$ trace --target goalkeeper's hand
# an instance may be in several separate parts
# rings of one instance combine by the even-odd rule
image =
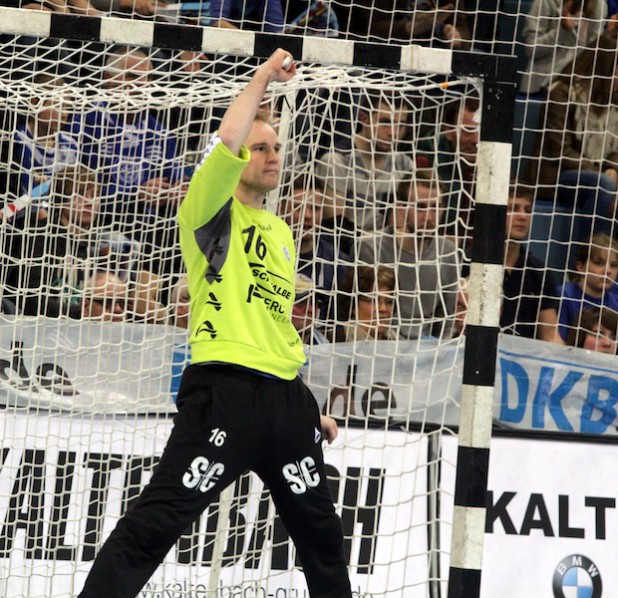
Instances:
[[[327,416],[321,415],[320,418],[320,422],[322,434],[324,439],[330,444],[334,441],[338,434],[338,427],[336,421],[332,418]]]
[[[296,74],[296,66],[292,55],[288,52],[280,48],[278,49],[272,54],[264,65],[264,67],[270,69],[270,81],[285,82],[289,81]]]

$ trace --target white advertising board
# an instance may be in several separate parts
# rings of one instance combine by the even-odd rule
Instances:
[[[129,500],[147,482],[172,426],[168,418],[87,418],[45,414],[0,412],[0,466],[0,595],[4,598],[63,598],[77,595],[99,546],[110,533]],[[328,470],[346,537],[354,596],[397,595],[405,587],[405,597],[427,598],[426,466],[427,442],[418,435],[392,431],[343,429],[335,445],[325,449]],[[257,476],[245,476],[236,486],[231,505],[230,524],[223,540],[224,562],[217,596],[299,598],[307,596],[304,578],[294,566],[294,553],[279,520],[267,520],[268,498]],[[198,534],[183,536],[142,592],[142,596],[206,597],[217,515],[209,510],[197,523]],[[276,547],[267,537],[272,532]]]
[[[613,474],[618,456],[618,444],[538,440],[496,437],[492,439],[488,486],[489,492],[481,587],[481,598],[613,598],[618,595],[618,569],[615,564],[618,551],[618,477]],[[441,512],[445,521],[452,521],[453,494],[457,449],[455,437],[443,437],[442,493]],[[451,526],[441,526],[441,547],[449,552]],[[448,572],[448,560],[445,554],[442,565]]]

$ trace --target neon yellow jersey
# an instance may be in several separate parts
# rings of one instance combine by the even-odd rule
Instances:
[[[305,362],[301,340],[290,319],[294,298],[294,276],[295,250],[291,231],[285,222],[267,210],[256,210],[238,201],[234,196],[241,174],[250,157],[250,151],[243,146],[239,156],[234,156],[215,134],[206,150],[204,159],[193,175],[188,192],[179,209],[178,216],[181,249],[187,271],[191,306],[190,342],[192,349],[192,363],[222,362],[240,365],[288,380],[295,378],[298,370]]]

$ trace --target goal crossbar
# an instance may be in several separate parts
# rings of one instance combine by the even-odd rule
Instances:
[[[290,52],[297,61],[400,70],[412,72],[475,77],[514,85],[516,74],[515,57],[426,47],[417,44],[391,45],[308,36],[301,36],[223,29],[211,27],[129,20],[116,17],[96,17],[57,13],[29,11],[28,18],[24,19],[23,9],[0,7],[0,33],[41,37],[50,37],[76,41],[121,44],[175,50],[184,50],[228,54],[232,56],[266,58],[279,46]]]

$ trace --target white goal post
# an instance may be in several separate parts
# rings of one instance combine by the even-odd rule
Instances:
[[[369,112],[374,94],[394,112],[402,108],[406,119],[397,143],[412,157],[413,170],[431,170],[431,151],[426,149],[441,136],[449,106],[472,96],[481,102],[473,227],[462,206],[453,205],[457,229],[454,233],[438,224],[432,238],[454,238],[451,260],[470,269],[466,339],[441,331],[430,339],[417,336],[307,346],[308,362],[302,372],[324,411],[339,418],[341,434],[336,444],[325,450],[331,487],[345,530],[353,589],[358,596],[476,598],[480,595],[484,522],[503,275],[505,217],[511,165],[516,59],[506,56],[430,48],[373,44],[320,37],[300,37],[118,19],[35,12],[0,7],[0,138],[6,160],[0,165],[1,244],[6,250],[1,273],[3,290],[10,286],[7,271],[17,271],[19,283],[60,257],[52,239],[63,238],[62,268],[72,253],[68,245],[89,235],[70,229],[34,226],[53,216],[55,188],[84,156],[67,165],[57,157],[70,155],[72,137],[80,154],[85,143],[94,143],[77,129],[99,110],[104,121],[117,111],[134,124],[145,111],[158,123],[164,153],[167,136],[176,140],[163,162],[181,192],[183,177],[198,163],[219,116],[248,79],[257,61],[268,57],[277,46],[292,52],[298,66],[298,75],[289,86],[274,85],[267,107],[276,122],[283,142],[284,180],[277,198],[268,199],[298,234],[298,252],[302,253],[302,220],[281,208],[299,180],[302,193],[318,189],[334,204],[318,164],[324,155],[352,142],[363,111]],[[123,255],[132,316],[117,322],[27,312],[28,299],[41,306],[43,297],[53,291],[59,301],[68,301],[64,288],[52,288],[50,281],[13,290],[19,314],[0,314],[0,595],[40,597],[77,595],[96,552],[132,498],[147,481],[169,431],[179,373],[187,360],[186,331],[180,326],[182,272],[176,261],[173,208],[160,210],[163,200],[154,198],[155,212],[147,223],[141,212],[122,213],[120,230],[103,229],[93,242],[97,255],[82,255],[70,267],[89,272],[116,273],[115,251]],[[272,513],[267,492],[256,477],[246,475],[185,534],[144,591],[144,596],[305,596],[302,576],[284,530]],[[39,126],[51,110],[69,106],[64,154],[56,154],[50,172],[36,171],[32,163],[25,167],[17,131]],[[451,551],[440,546],[440,436],[458,429],[459,440]],[[152,63],[147,83],[105,87],[106,55],[118,47],[140,48]],[[343,287],[336,271],[324,287],[324,269],[343,267],[356,274],[360,261],[335,253],[330,262],[321,254],[311,290],[322,306],[334,304]],[[403,176],[388,178],[386,199],[376,199],[375,210],[387,212]],[[32,225],[41,236],[40,253],[6,253],[28,238],[34,244]],[[88,275],[76,282],[75,302],[82,308],[90,290]],[[314,231],[325,233],[335,250],[341,249],[338,228],[326,229],[314,221]],[[421,325],[453,323],[455,313],[430,315]],[[190,69],[176,57],[180,50],[195,53]],[[310,333],[330,316],[320,315],[318,305]],[[440,565],[442,553],[450,552],[450,565],[447,573]],[[91,126],[96,143],[107,129]],[[35,73],[47,73],[48,78],[35,80]],[[372,193],[377,189],[375,180],[368,181]],[[470,255],[462,251],[468,238]]]

